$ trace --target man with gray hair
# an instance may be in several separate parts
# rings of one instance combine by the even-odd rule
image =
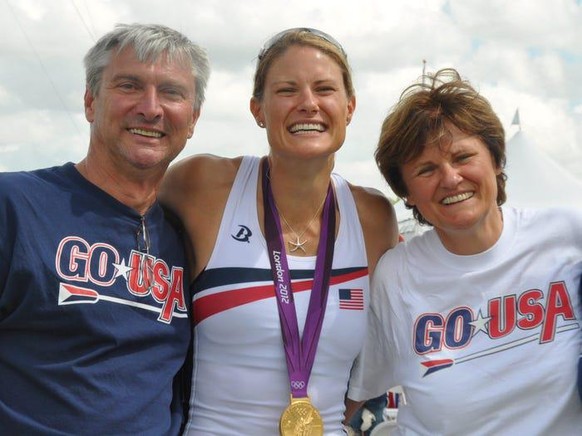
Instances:
[[[179,229],[156,201],[157,188],[170,162],[179,154],[192,134],[200,113],[210,69],[206,52],[179,32],[160,25],[120,25],[100,39],[85,57],[86,76],[85,115],[91,127],[88,154],[78,163],[26,172],[0,173],[0,428],[2,434],[124,434],[157,435],[178,434],[181,428],[189,376],[181,377],[191,339],[187,286],[186,255]]]

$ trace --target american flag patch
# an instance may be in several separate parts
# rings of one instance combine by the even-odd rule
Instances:
[[[363,289],[339,289],[339,308],[347,310],[364,310],[364,304]]]

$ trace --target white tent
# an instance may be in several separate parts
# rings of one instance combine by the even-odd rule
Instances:
[[[508,177],[506,185],[507,200],[505,204],[517,207],[540,207],[573,205],[582,207],[582,181],[561,166],[536,145],[523,131],[519,130],[506,142],[506,163],[505,172]],[[431,227],[418,225],[412,216],[411,211],[406,209],[401,200],[395,204],[400,231],[407,239],[426,230]]]
[[[571,205],[582,206],[582,181],[577,178],[555,161],[536,145],[533,140],[520,130],[506,143],[506,173],[508,177],[506,186],[507,204],[518,207],[541,207],[565,205]]]

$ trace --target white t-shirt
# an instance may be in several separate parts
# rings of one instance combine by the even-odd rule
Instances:
[[[580,289],[582,268],[582,211],[573,209],[521,210],[505,207],[503,211],[504,225],[502,235],[495,245],[483,253],[467,256],[455,255],[445,250],[434,229],[399,245],[381,258],[373,276],[368,338],[352,374],[348,396],[357,401],[377,396],[393,385],[402,385],[408,403],[399,408],[397,434],[415,435],[582,435],[582,404],[576,392],[577,362],[582,346]]]

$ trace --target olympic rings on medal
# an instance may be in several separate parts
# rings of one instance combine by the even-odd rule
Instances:
[[[291,381],[290,384],[291,388],[294,389],[303,389],[305,386],[305,382],[303,381]]]

